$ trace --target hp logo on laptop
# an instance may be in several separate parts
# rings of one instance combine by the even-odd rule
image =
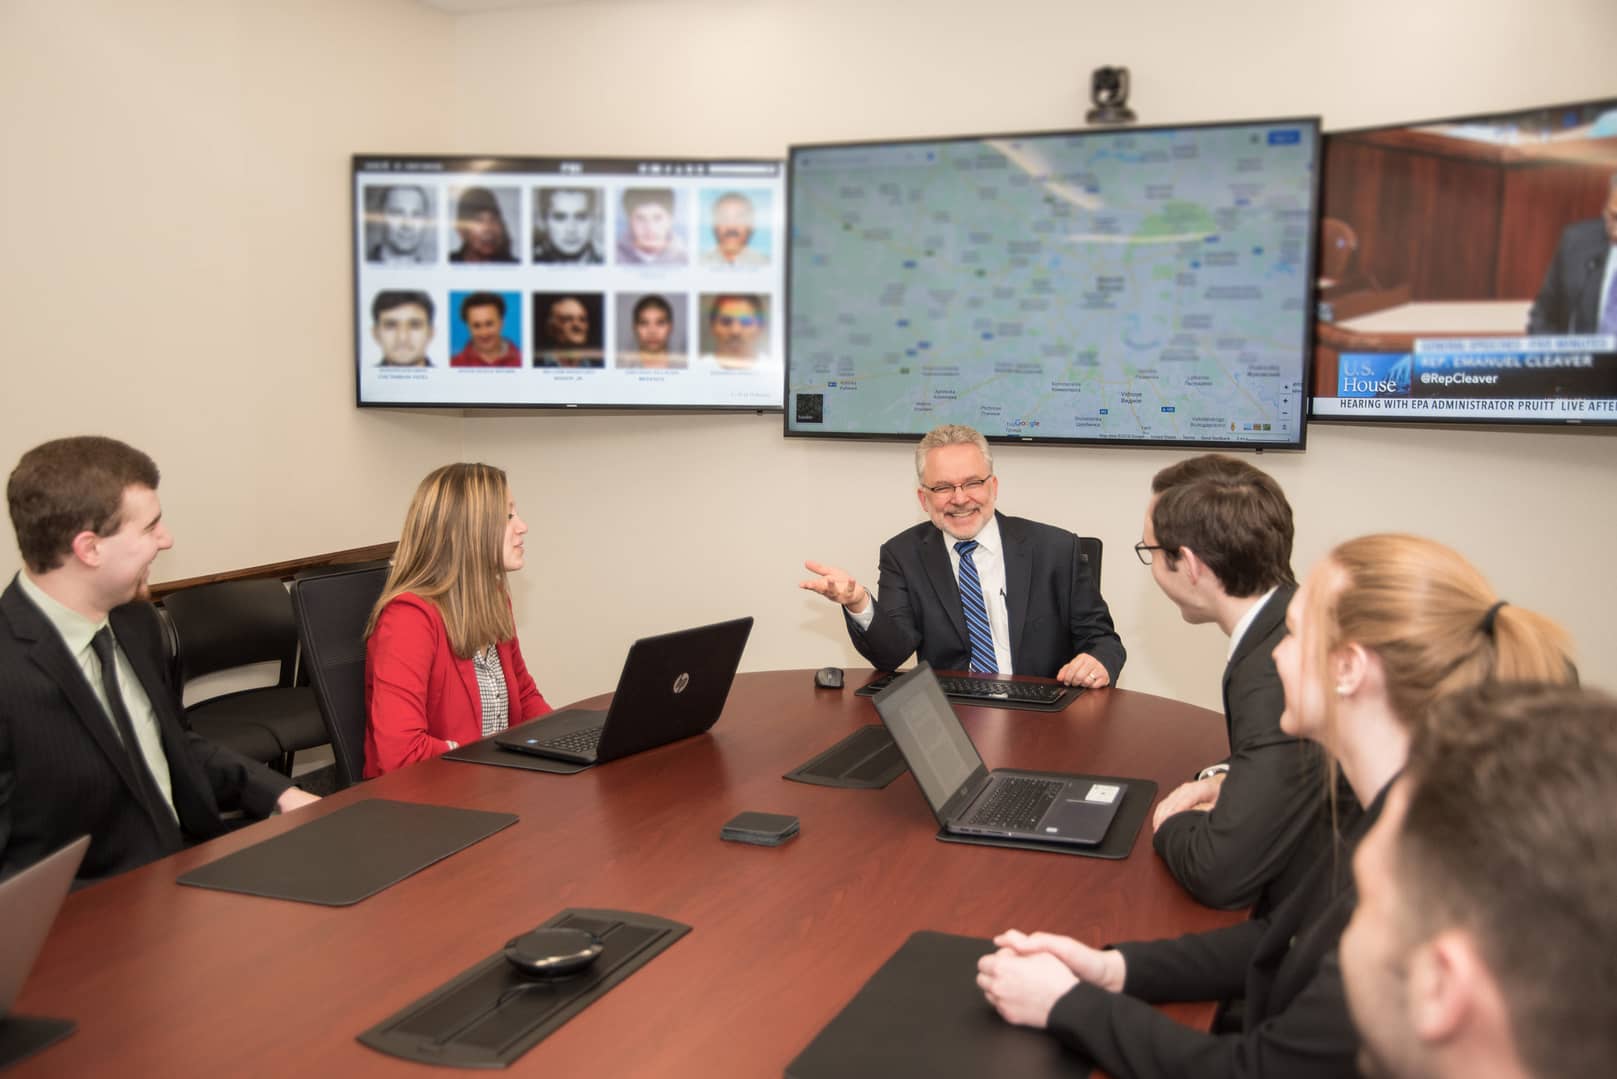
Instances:
[[[676,695],[680,693],[688,686],[690,679],[688,673],[682,672],[676,679],[673,684],[673,691]]]

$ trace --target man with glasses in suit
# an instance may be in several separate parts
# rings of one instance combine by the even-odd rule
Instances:
[[[1290,562],[1294,530],[1291,506],[1274,479],[1241,459],[1206,453],[1163,469],[1155,475],[1136,553],[1188,624],[1216,624],[1229,641],[1222,688],[1230,754],[1163,798],[1153,816],[1154,846],[1174,877],[1200,902],[1227,910],[1256,905],[1255,915],[1265,916],[1306,872],[1314,856],[1328,843],[1329,815],[1319,790],[1322,762],[1314,745],[1286,734],[1279,728],[1286,701],[1271,653],[1286,635],[1285,614],[1297,586]]]
[[[914,653],[935,668],[1053,677],[1068,685],[1098,689],[1115,683],[1127,656],[1076,535],[1062,528],[996,513],[998,482],[987,440],[970,426],[944,425],[929,432],[916,447],[917,498],[930,520],[894,536],[880,550],[878,584],[875,596],[842,569],[812,561],[804,564],[816,576],[800,585],[841,605],[854,647],[878,669],[894,670]]]

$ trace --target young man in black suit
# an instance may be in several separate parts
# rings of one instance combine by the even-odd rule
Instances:
[[[1328,813],[1319,792],[1321,770],[1317,751],[1279,729],[1285,703],[1272,652],[1286,633],[1284,613],[1297,587],[1290,561],[1294,530],[1291,508],[1282,490],[1269,475],[1234,457],[1208,453],[1163,469],[1155,477],[1136,553],[1187,623],[1215,623],[1230,640],[1223,680],[1223,701],[1231,754],[1160,801],[1153,819],[1155,848],[1173,875],[1200,902],[1223,909],[1256,905],[1256,915],[1265,916],[1304,873],[1329,836]]]
[[[1075,534],[1061,528],[995,513],[998,485],[987,441],[973,428],[948,424],[931,430],[916,447],[917,497],[931,522],[914,526],[885,543],[880,552],[877,598],[841,569],[811,561],[804,564],[817,577],[800,585],[842,605],[854,647],[878,669],[894,670],[914,653],[935,668],[1055,677],[1067,684],[1099,689],[1115,682],[1127,656]]]
[[[146,599],[149,568],[159,553],[173,545],[157,500],[158,470],[148,455],[113,439],[91,436],[50,441],[26,453],[10,477],[6,494],[24,567],[0,596],[0,877],[22,869],[85,833],[93,840],[80,869],[81,880],[115,875],[226,831],[220,810],[239,808],[259,817],[317,800],[272,771],[185,730],[179,698],[170,678],[157,614]]]

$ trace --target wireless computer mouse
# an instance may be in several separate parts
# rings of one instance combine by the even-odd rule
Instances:
[[[504,949],[504,956],[511,965],[524,974],[541,977],[557,977],[581,970],[594,961],[604,949],[604,943],[594,934],[580,929],[541,927],[508,941]]]
[[[842,688],[844,681],[844,673],[842,669],[833,667],[826,667],[817,671],[815,675],[815,686],[822,688]]]

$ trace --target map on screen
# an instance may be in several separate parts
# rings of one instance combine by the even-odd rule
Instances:
[[[1296,445],[1301,443],[1315,217],[1317,124],[1309,119],[1262,123],[794,148],[791,155],[786,424],[789,434],[909,436],[946,422],[968,423],[994,438]]]

